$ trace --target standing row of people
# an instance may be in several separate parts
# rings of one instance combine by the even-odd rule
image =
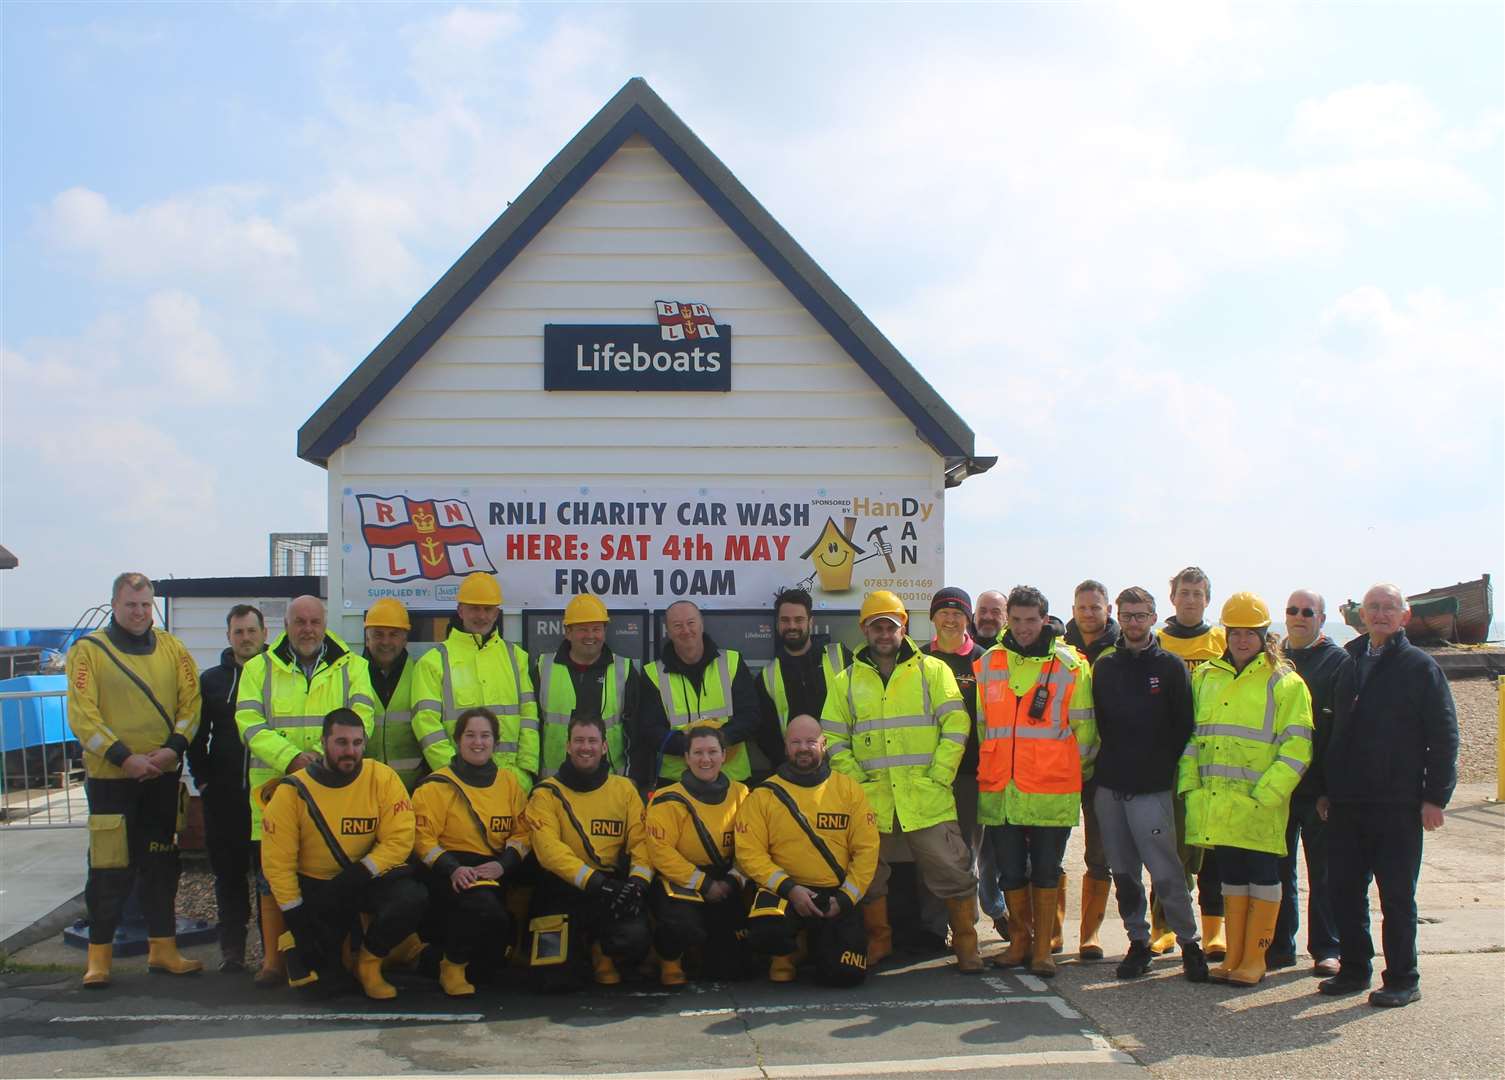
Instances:
[[[268,985],[287,978],[277,947],[294,909],[264,867],[263,799],[293,799],[290,776],[331,777],[328,717],[353,718],[407,801],[453,800],[488,757],[525,798],[536,787],[569,791],[577,720],[599,733],[598,772],[622,792],[675,786],[682,806],[712,807],[692,754],[719,756],[715,776],[745,791],[753,742],[784,772],[795,767],[790,718],[818,714],[833,773],[855,782],[881,839],[871,880],[856,897],[775,896],[800,919],[831,909],[864,926],[863,966],[878,962],[893,945],[886,902],[892,864],[909,858],[944,913],[960,971],[982,971],[975,930],[978,900],[1008,931],[1009,949],[994,961],[1053,974],[1063,903],[1062,851],[1080,815],[1088,831],[1080,952],[1092,959],[1112,877],[1132,944],[1119,974],[1142,974],[1154,952],[1179,944],[1188,977],[1203,978],[1226,921],[1226,950],[1211,976],[1250,983],[1294,953],[1294,841],[1302,839],[1313,884],[1320,884],[1322,829],[1329,816],[1367,831],[1335,863],[1326,906],[1315,887],[1308,944],[1333,993],[1369,980],[1352,912],[1352,878],[1383,862],[1382,889],[1397,897],[1422,829],[1440,825],[1457,738],[1445,681],[1404,638],[1404,599],[1394,587],[1378,587],[1371,633],[1345,651],[1321,636],[1321,597],[1301,590],[1286,609],[1293,670],[1269,632],[1271,612],[1251,593],[1230,597],[1218,628],[1203,621],[1211,590],[1205,574],[1190,567],[1171,582],[1176,615],[1154,633],[1154,597],[1140,588],[1119,594],[1117,623],[1103,585],[1089,580],[1077,589],[1071,623],[1062,629],[1037,589],[983,594],[975,615],[963,590],[943,589],[930,606],[935,639],[921,647],[907,635],[907,611],[892,593],[867,596],[860,616],[866,645],[854,653],[811,637],[808,593],[780,594],[776,660],[756,679],[737,653],[715,645],[691,603],[669,608],[662,657],[641,671],[605,646],[608,612],[594,596],[572,600],[559,652],[533,661],[499,634],[500,588],[488,574],[466,579],[445,641],[413,664],[406,653],[408,614],[396,601],[378,601],[367,614],[365,656],[357,656],[325,627],[322,604],[308,596],[289,604],[286,631],[266,652],[259,611],[231,610],[226,655],[191,691],[177,674],[159,697],[130,670],[134,654],[159,682],[187,656],[170,636],[152,631],[150,581],[133,574],[117,580],[113,623],[70,653],[70,675],[91,767],[91,800],[103,808],[91,816],[91,893],[101,914],[86,985],[107,984],[117,834],[125,839],[127,866],[165,888],[177,875],[167,816],[144,792],[175,785],[179,758],[186,752],[204,789],[223,925],[224,968],[243,964],[249,907],[243,867],[256,866]],[[1410,805],[1413,791],[1370,792],[1347,767],[1312,767],[1328,748],[1363,756],[1363,740],[1328,741],[1361,703],[1416,746],[1425,804],[1413,844],[1397,813],[1348,817],[1351,804]],[[449,889],[478,886],[543,859],[533,840],[505,843],[480,862],[449,859],[435,832],[421,857]],[[99,693],[128,700],[101,658],[136,686],[137,705],[168,722],[159,746],[137,753],[99,709]],[[1387,690],[1424,682],[1424,723],[1363,687],[1372,672]],[[399,946],[375,921],[355,967],[379,978],[383,956]],[[1414,897],[1409,967],[1398,936],[1386,986],[1414,989]],[[644,906],[630,870],[609,896],[609,912]],[[154,945],[154,969],[192,971],[165,933]],[[467,945],[457,942],[439,974],[459,987]],[[1196,853],[1212,854],[1200,867],[1201,932],[1190,906]],[[733,878],[711,882],[717,859],[693,869],[724,900]],[[348,902],[362,865],[358,859],[334,892]],[[691,729],[714,730],[716,749],[691,746]],[[663,939],[660,968],[675,978],[672,941]],[[1371,788],[1394,778],[1368,763]],[[142,786],[112,797],[106,780]],[[1140,886],[1141,866],[1150,868],[1152,898]],[[672,906],[658,925],[677,925]]]

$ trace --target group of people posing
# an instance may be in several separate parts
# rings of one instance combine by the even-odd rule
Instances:
[[[115,580],[112,621],[69,652],[70,719],[85,749],[90,804],[89,961],[84,986],[108,986],[115,925],[138,874],[155,972],[196,972],[172,938],[183,758],[201,791],[219,905],[223,970],[244,970],[253,870],[264,949],[257,984],[336,988],[351,974],[371,998],[397,994],[383,973],[405,968],[433,975],[453,997],[525,967],[548,990],[619,982],[623,972],[655,972],[663,986],[753,973],[789,983],[807,961],[821,983],[853,986],[895,949],[890,889],[946,934],[960,972],[980,973],[979,903],[1008,943],[990,962],[1050,977],[1063,946],[1064,852],[1072,827],[1087,827],[1079,957],[1102,959],[1099,931],[1112,890],[1131,943],[1117,975],[1145,975],[1154,955],[1178,949],[1187,979],[1250,985],[1295,960],[1297,840],[1306,848],[1309,950],[1324,993],[1356,993],[1372,982],[1367,885],[1380,884],[1387,966],[1374,1005],[1402,1005],[1418,996],[1414,895],[1423,830],[1438,827],[1453,786],[1457,736],[1451,697],[1435,661],[1405,640],[1406,600],[1394,586],[1374,586],[1363,600],[1368,633],[1342,649],[1323,634],[1324,602],[1304,589],[1291,595],[1281,642],[1266,603],[1249,592],[1232,595],[1210,627],[1208,576],[1191,566],[1170,582],[1175,614],[1159,626],[1152,593],[1082,582],[1064,627],[1034,587],[980,595],[944,588],[931,601],[932,640],[917,644],[899,597],[878,590],[863,599],[857,650],[814,636],[810,594],[788,589],[775,599],[776,657],[758,673],[710,638],[693,603],[671,605],[659,659],[640,667],[606,645],[610,614],[594,595],[573,598],[557,652],[533,658],[500,635],[501,586],[486,573],[465,579],[445,639],[413,660],[406,651],[411,618],[399,602],[380,599],[366,612],[363,656],[328,631],[321,601],[303,596],[288,605],[285,631],[270,647],[256,608],[231,609],[223,663],[198,677],[181,643],[152,627],[152,583],[136,573]]]

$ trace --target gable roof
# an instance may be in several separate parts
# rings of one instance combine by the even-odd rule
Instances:
[[[992,467],[996,457],[974,457],[974,433],[834,282],[641,78],[633,78],[598,112],[298,430],[298,456],[325,467],[332,452],[353,438],[360,423],[456,320],[631,135],[642,135],[679,173],[914,424],[919,435],[945,459],[947,487]]]

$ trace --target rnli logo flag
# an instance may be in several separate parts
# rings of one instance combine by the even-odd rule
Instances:
[[[391,497],[363,494],[358,496],[362,535],[369,551],[371,580],[403,582],[415,579],[440,579],[451,576],[463,576],[476,571],[496,572],[468,504],[462,500],[444,499],[419,500],[400,495]]]
[[[714,319],[707,305],[700,303],[665,301],[660,300],[655,303],[662,340],[667,341],[678,341],[711,339],[719,337]]]

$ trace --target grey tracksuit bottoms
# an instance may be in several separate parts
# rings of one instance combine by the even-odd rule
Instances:
[[[1142,883],[1142,868],[1147,868],[1168,924],[1181,944],[1199,941],[1198,925],[1177,847],[1172,791],[1126,795],[1101,786],[1095,792],[1094,803],[1103,844],[1116,888],[1120,916],[1131,941],[1149,942],[1148,899]]]

